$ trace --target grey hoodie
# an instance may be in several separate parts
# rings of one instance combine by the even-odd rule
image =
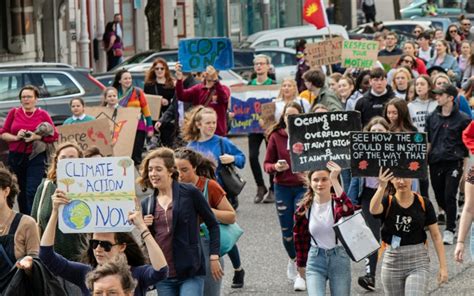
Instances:
[[[418,96],[416,99],[408,104],[409,113],[414,126],[417,128],[418,132],[425,132],[425,126],[426,118],[428,114],[434,111],[438,105],[437,101],[431,99],[425,100],[421,100]]]

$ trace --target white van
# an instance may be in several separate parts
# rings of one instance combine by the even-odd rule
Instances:
[[[305,39],[309,43],[314,43],[323,40],[324,37],[329,38],[329,28],[317,29],[312,25],[306,25],[304,26],[300,26],[283,28],[261,31],[251,35],[241,43],[241,48],[245,48],[249,47],[253,48],[262,47],[280,47],[295,48],[295,44],[301,39]],[[332,36],[341,36],[345,39],[349,39],[347,31],[343,26],[330,24],[330,32]]]

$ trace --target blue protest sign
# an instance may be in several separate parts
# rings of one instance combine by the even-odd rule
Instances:
[[[277,95],[279,86],[273,85],[271,86],[249,86],[232,88],[231,93],[232,93],[231,100],[231,111],[234,115],[231,121],[231,128],[228,134],[234,134],[263,133],[264,131],[260,125],[259,122],[262,112],[262,105],[271,102]]]
[[[214,66],[218,70],[226,70],[234,67],[232,44],[229,38],[193,38],[189,39],[183,39],[179,41],[178,56],[179,61],[182,65],[182,72],[200,72],[205,71],[206,67],[210,65]]]

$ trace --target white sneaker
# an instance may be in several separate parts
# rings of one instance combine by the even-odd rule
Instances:
[[[306,283],[304,279],[298,274],[294,282],[294,291],[306,291]]]
[[[454,241],[454,233],[448,230],[445,230],[443,233],[443,243],[446,245],[453,245]]]
[[[289,280],[295,281],[298,274],[296,262],[294,260],[290,259],[289,259],[287,267],[287,276]]]

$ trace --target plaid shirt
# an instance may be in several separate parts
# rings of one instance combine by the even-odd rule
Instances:
[[[312,204],[306,209],[302,204],[296,211],[294,217],[294,226],[293,230],[294,242],[297,257],[296,262],[298,267],[306,267],[306,265],[308,254],[311,244],[311,235],[309,231],[309,218]],[[342,216],[351,216],[354,212],[354,208],[350,200],[347,196],[344,191],[341,196],[337,197],[332,193],[333,212],[336,223]],[[346,208],[343,208],[345,204]]]

